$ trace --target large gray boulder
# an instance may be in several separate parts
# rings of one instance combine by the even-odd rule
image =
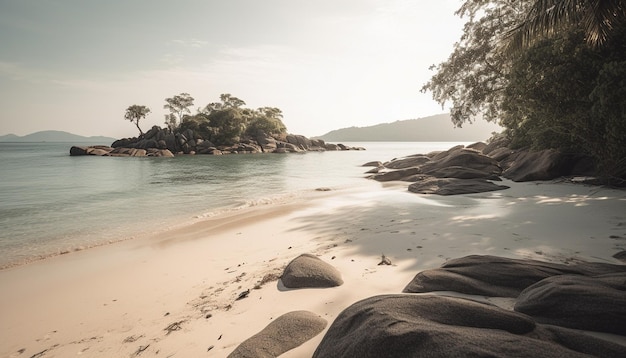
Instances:
[[[285,314],[277,318],[261,331],[240,344],[232,353],[228,355],[228,358],[274,358],[290,350],[299,346],[317,335],[324,330],[327,324],[326,320],[313,313],[306,311],[293,311]]]
[[[552,149],[538,151],[523,151],[515,153],[513,158],[510,156],[507,160],[511,161],[509,167],[504,171],[503,176],[508,179],[518,182],[545,180],[549,180],[569,174],[564,169],[565,164],[563,155],[559,151]]]
[[[390,161],[383,164],[384,167],[391,169],[402,169],[420,166],[432,160],[428,157],[423,155],[416,155],[412,156],[394,159]]]
[[[285,269],[281,277],[281,281],[284,286],[288,288],[314,288],[335,287],[344,284],[340,272],[332,266],[313,255],[309,254],[302,254],[290,262]]]
[[[383,295],[369,298],[354,304],[346,309],[336,318],[312,356],[317,358],[344,357],[374,358],[441,357],[587,357],[591,356],[608,357],[617,357],[626,355],[626,347],[562,328],[537,326],[531,318],[525,315],[493,306],[464,299],[430,295]]]
[[[594,276],[615,273],[626,273],[626,265],[617,265],[601,263],[581,263],[574,265],[567,265],[551,263],[536,260],[514,259],[485,255],[472,255],[447,261],[441,268],[422,271],[416,275],[410,283],[405,287],[404,292],[413,293],[420,293],[438,291],[454,291],[467,294],[503,297],[516,297],[528,287],[546,278],[559,275],[569,275]]]
[[[477,193],[501,190],[510,188],[508,186],[495,184],[485,179],[469,179],[447,178],[441,178],[427,177],[425,178],[414,182],[407,188],[411,192],[421,194],[453,195]]]
[[[409,167],[409,168],[380,172],[370,177],[371,178],[380,182],[394,181],[398,181],[407,180],[413,176],[421,173],[420,167]]]
[[[492,158],[472,149],[459,148],[451,151],[447,155],[440,157],[441,155],[434,157],[432,161],[428,162],[421,166],[422,171],[426,172],[437,169],[456,166],[460,166],[473,169],[487,173],[499,175],[502,171],[497,161]]]
[[[516,311],[529,315],[539,322],[554,325],[585,330],[605,332],[626,335],[626,272],[589,277],[577,275],[562,275],[550,277],[540,281],[524,290],[517,299],[515,306]]]

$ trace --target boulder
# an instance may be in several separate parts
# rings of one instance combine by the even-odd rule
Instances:
[[[141,149],[131,148],[130,152],[129,150],[129,155],[132,157],[142,157],[147,155],[147,151],[145,149]]]
[[[361,165],[364,167],[379,167],[383,166],[383,163],[379,161],[371,161]]]
[[[621,251],[613,255],[612,257],[616,258],[616,259],[626,263],[626,250],[622,251]]]
[[[411,156],[392,160],[383,164],[386,168],[393,169],[403,169],[411,167],[416,167],[424,164],[432,160],[428,156],[418,155],[416,156]]]
[[[339,272],[332,266],[313,255],[309,254],[302,254],[290,262],[285,269],[281,277],[282,284],[288,288],[318,288],[333,287],[342,285],[343,281]]]
[[[488,154],[488,156],[499,162],[506,161],[511,155],[515,153],[515,151],[506,147],[500,147],[502,148],[497,148],[492,151]]]
[[[257,136],[257,141],[261,147],[264,152],[272,152],[277,148],[277,144],[275,139],[269,136],[264,133],[261,133],[261,134]]]
[[[433,158],[433,160],[421,166],[422,171],[426,172],[437,169],[454,166],[461,166],[485,172],[491,174],[495,174],[500,175],[502,171],[497,161],[479,152],[472,149],[459,148],[455,150],[450,150],[448,154],[444,156],[438,155]]]
[[[433,161],[436,161],[444,158],[449,156],[456,151],[465,148],[463,145],[458,145],[444,151],[437,151],[429,153],[426,156],[430,157]]]
[[[487,144],[483,142],[476,142],[466,146],[466,148],[476,150],[480,152],[487,147]]]
[[[422,271],[416,275],[410,283],[405,287],[403,292],[412,293],[420,293],[438,291],[453,291],[466,294],[505,297],[516,297],[528,287],[542,280],[552,276],[570,274],[586,276],[592,276],[626,272],[626,265],[617,265],[601,263],[581,263],[574,265],[567,265],[551,263],[536,260],[514,259],[485,255],[473,255],[447,261],[441,268]]]
[[[441,178],[427,177],[425,178],[414,182],[407,188],[411,192],[421,194],[453,195],[477,193],[501,190],[510,188],[508,186],[495,184],[485,179],[469,179],[447,178]]]
[[[153,126],[151,129],[146,132],[143,136],[144,139],[151,139],[157,136],[157,135],[161,130],[161,128],[157,126]],[[157,140],[159,139],[154,139]]]
[[[87,152],[88,155],[99,156],[107,156],[110,154],[109,153],[114,149],[110,147],[96,146],[91,146],[93,147],[88,147]]]
[[[88,147],[84,146],[72,146],[70,149],[70,156],[76,156],[87,155],[87,151]]]
[[[336,144],[330,143],[326,143],[325,148],[328,151],[336,151],[340,150],[339,146]]]
[[[394,181],[404,180],[407,178],[421,173],[420,167],[408,167],[410,168],[388,171],[380,172],[370,177],[370,178],[381,182]]]
[[[495,150],[499,148],[508,147],[510,144],[510,139],[508,139],[506,135],[502,133],[499,133],[490,138],[486,147],[482,149],[482,153],[486,155],[488,155]]]
[[[550,277],[540,281],[522,291],[516,302],[514,310],[531,316],[538,322],[572,328],[593,331],[605,332],[626,335],[626,272],[590,277],[575,275],[562,275]]]
[[[500,181],[500,177],[496,174],[475,169],[463,166],[448,166],[450,167],[436,168],[423,173],[437,178],[447,178],[470,179],[484,179]]]
[[[313,355],[314,358],[347,357],[373,358],[438,357],[584,357],[593,356],[612,357],[625,356],[626,347],[569,330],[539,326],[528,316],[494,306],[464,299],[430,295],[380,295],[357,302],[340,313],[326,333]]]
[[[549,180],[569,174],[562,153],[553,149],[549,149],[538,151],[531,151],[527,150],[516,153],[509,167],[503,174],[504,177],[514,181],[519,182],[542,180]]]
[[[228,358],[274,358],[290,350],[299,346],[317,335],[324,330],[327,324],[326,320],[313,313],[306,311],[294,311],[285,314],[277,318],[257,334],[249,338],[240,344],[232,353],[228,355]]]

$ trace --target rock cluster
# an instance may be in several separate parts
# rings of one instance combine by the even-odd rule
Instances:
[[[520,260],[489,256],[469,256],[447,262],[440,268],[421,272],[409,283],[402,294],[391,294],[371,297],[356,303],[344,310],[334,321],[314,353],[314,357],[479,357],[619,357],[626,356],[626,346],[588,335],[573,329],[580,329],[626,335],[626,266],[600,263],[582,263],[574,265],[554,264],[532,260]],[[513,311],[471,299],[433,295],[424,295],[415,293],[434,293],[434,291],[451,291],[473,295],[517,298]]]
[[[446,151],[412,155],[407,157],[397,158],[387,162],[371,162],[363,165],[375,167],[368,172],[369,178],[379,181],[410,181],[409,191],[424,194],[452,195],[483,192],[507,189],[508,186],[496,184],[492,181],[501,181],[501,176],[517,182],[554,179],[566,175],[593,175],[593,163],[587,157],[562,153],[556,150],[531,151],[527,149],[519,150],[512,150],[507,147],[508,142],[504,137],[495,136],[489,144],[478,142],[466,147],[459,145]]]
[[[218,146],[196,134],[193,130],[189,129],[181,133],[172,133],[168,130],[155,126],[143,135],[137,138],[126,138],[115,141],[111,146],[95,146],[85,147],[75,146],[71,148],[70,155],[128,156],[172,156],[176,154],[206,154],[215,155],[253,153],[284,153],[314,151],[364,150],[360,147],[351,147],[340,144],[325,143],[322,139],[309,139],[304,136],[288,134],[280,140],[261,132],[254,138],[247,139],[230,146]]]

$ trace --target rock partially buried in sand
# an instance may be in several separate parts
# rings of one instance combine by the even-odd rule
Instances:
[[[601,263],[581,263],[574,265],[557,264],[534,260],[513,259],[487,255],[471,255],[466,257],[450,260],[437,269],[426,270],[418,273],[410,283],[405,287],[404,292],[411,293],[421,293],[437,291],[453,291],[466,294],[505,297],[516,297],[526,288],[548,277],[567,274],[572,274],[584,276],[594,276],[615,273],[626,272],[626,266]]]
[[[315,288],[334,287],[342,285],[343,281],[338,270],[315,256],[310,254],[303,254],[290,262],[285,269],[281,278],[283,285],[288,288]]]
[[[241,343],[227,358],[274,358],[290,350],[299,346],[317,335],[324,330],[327,324],[326,320],[313,313],[306,311],[293,311],[280,316],[258,333]]]
[[[344,357],[375,358],[414,357],[583,357],[593,356],[612,357],[622,356],[626,351],[625,347],[563,328],[539,326],[528,316],[489,305],[459,298],[427,295],[383,295],[369,298],[354,304],[345,310],[336,318],[313,355],[317,358]]]
[[[409,191],[420,194],[456,195],[461,194],[466,194],[477,193],[501,190],[510,188],[508,186],[495,184],[485,179],[469,179],[447,178],[426,178],[411,184],[408,188]]]

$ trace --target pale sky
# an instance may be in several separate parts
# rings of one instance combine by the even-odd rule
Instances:
[[[139,124],[145,131],[155,124],[163,127],[165,99],[185,91],[195,98],[193,111],[219,99],[220,94],[229,93],[245,101],[250,108],[268,106],[281,108],[284,115],[283,121],[291,133],[315,136],[343,127],[371,125],[427,116],[447,112],[427,94],[420,93],[420,88],[434,74],[428,68],[447,59],[455,42],[460,38],[463,21],[453,14],[461,4],[460,0],[178,0],[0,0],[0,135],[12,133],[22,135],[42,130],[60,130],[86,136],[101,135],[119,138],[138,135],[135,126],[124,119],[125,109],[132,104],[147,105],[153,112]]]

